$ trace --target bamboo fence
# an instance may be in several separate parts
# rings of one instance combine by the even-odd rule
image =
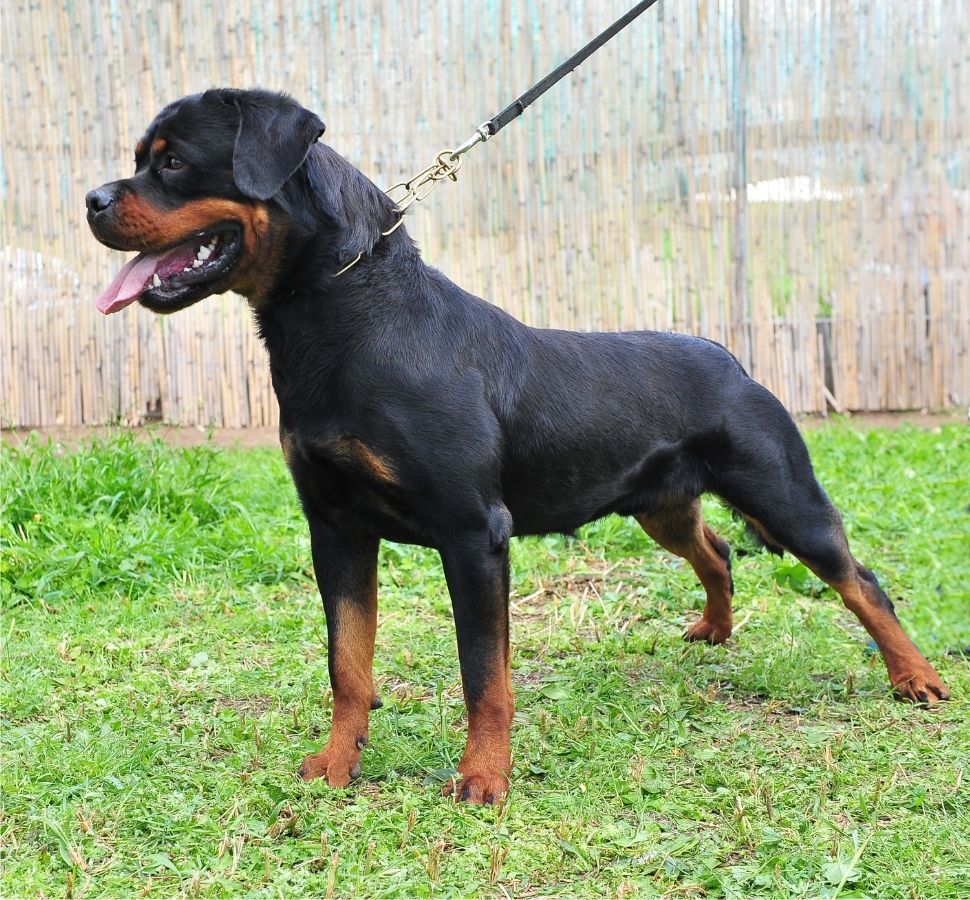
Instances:
[[[846,408],[868,410],[942,407],[970,401],[970,2],[966,0],[663,0],[487,145],[469,155],[457,184],[441,187],[407,222],[428,260],[466,287],[533,325],[596,330],[655,328],[702,334],[722,342],[793,411],[824,411],[827,393]],[[327,122],[326,140],[383,186],[415,173],[623,12],[630,0],[595,0],[567,5],[537,0],[311,2],[159,2],[145,5],[11,0],[3,13],[2,299],[0,303],[0,419],[3,425],[81,424],[161,418],[186,425],[269,426],[278,418],[263,351],[240,298],[217,297],[165,319],[137,307],[104,319],[92,302],[125,258],[95,243],[84,222],[84,193],[129,172],[134,142],[161,104],[213,85],[260,86],[289,90]]]

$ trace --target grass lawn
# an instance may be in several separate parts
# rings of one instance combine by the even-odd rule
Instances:
[[[633,522],[614,518],[589,526],[579,536],[516,541],[513,550],[513,676],[517,692],[513,790],[502,808],[470,808],[441,799],[437,788],[460,757],[465,733],[450,606],[436,553],[400,545],[383,545],[376,673],[385,708],[374,713],[361,778],[342,792],[297,780],[296,767],[325,740],[330,716],[323,612],[312,577],[307,531],[278,450],[171,449],[123,435],[76,451],[37,442],[2,455],[3,740],[0,895],[66,896],[458,896],[820,895],[905,897],[970,896],[970,665],[960,650],[970,644],[970,438],[967,427],[858,431],[840,423],[807,433],[821,481],[843,511],[855,554],[881,577],[906,628],[949,685],[955,699],[940,710],[920,710],[891,700],[884,666],[838,598],[799,565],[755,551],[742,529],[715,501],[706,503],[707,517],[735,548],[736,632],[725,647],[685,644],[679,636],[704,603],[690,568],[653,545]]]

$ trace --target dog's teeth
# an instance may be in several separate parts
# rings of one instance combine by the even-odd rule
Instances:
[[[152,278],[152,283],[155,288],[160,287],[161,283],[160,277],[155,273]]]
[[[203,246],[198,249],[197,255],[197,259],[204,261],[211,255],[211,251],[208,246]]]
[[[193,261],[192,265],[192,269],[201,267],[203,265],[203,261],[199,259],[197,259]]]
[[[190,267],[186,267],[182,269],[183,273],[190,272],[191,270],[191,268]]]

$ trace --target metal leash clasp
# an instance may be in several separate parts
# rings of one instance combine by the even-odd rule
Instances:
[[[395,204],[395,211],[398,217],[395,223],[388,229],[380,233],[384,237],[389,236],[402,225],[404,214],[410,206],[427,198],[441,180],[448,179],[455,182],[463,161],[462,156],[477,144],[487,141],[491,136],[487,122],[481,124],[473,136],[454,150],[444,149],[437,154],[433,163],[407,181],[394,184],[385,191]],[[364,255],[360,253],[355,258],[335,273],[334,277],[340,276],[356,265]]]

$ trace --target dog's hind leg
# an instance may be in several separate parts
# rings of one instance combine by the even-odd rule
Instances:
[[[771,541],[788,550],[839,594],[847,608],[855,614],[879,647],[888,671],[890,683],[897,697],[916,703],[932,704],[949,698],[949,692],[937,673],[904,632],[896,616],[893,605],[874,575],[854,558],[850,552],[840,517],[819,488],[819,496],[811,497],[811,511],[801,506],[802,517],[793,518],[781,511],[764,510],[754,526]]]
[[[894,693],[901,699],[931,705],[950,696],[939,675],[903,631],[892,604],[873,574],[852,557],[840,515],[815,479],[807,450],[795,426],[776,400],[759,418],[757,431],[739,432],[726,455],[727,464],[715,474],[715,491],[737,509],[767,541],[793,554],[840,595],[846,607],[858,617],[881,651]]]
[[[688,561],[705,589],[707,598],[701,619],[689,628],[683,637],[690,641],[705,641],[716,645],[723,642],[731,635],[733,584],[731,574],[729,545],[704,523],[701,516],[700,502],[696,499],[652,513],[635,515],[636,520],[651,538],[666,549]]]

